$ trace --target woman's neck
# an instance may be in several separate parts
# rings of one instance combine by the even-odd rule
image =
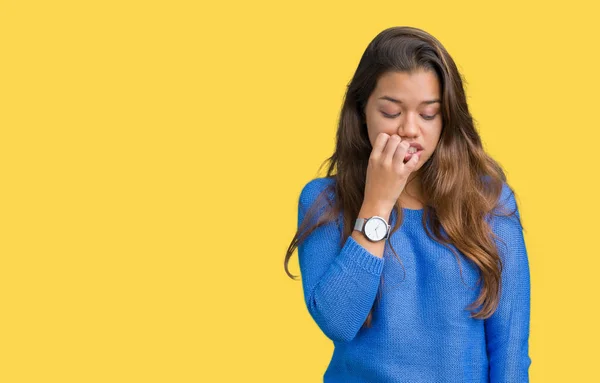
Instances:
[[[422,199],[421,184],[420,178],[418,176],[414,176],[408,180],[403,191],[398,199],[398,202],[402,207],[410,209],[421,209],[424,207],[424,203]]]

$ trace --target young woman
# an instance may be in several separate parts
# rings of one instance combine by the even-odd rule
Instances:
[[[528,372],[531,362],[528,350],[530,311],[530,274],[523,232],[514,192],[508,185],[504,171],[484,150],[467,105],[462,79],[452,58],[438,40],[424,31],[413,27],[393,27],[382,31],[368,46],[348,87],[340,117],[335,151],[329,159],[328,176],[311,180],[301,190],[298,208],[298,230],[287,251],[284,266],[289,276],[288,261],[297,246],[305,302],[312,317],[323,333],[334,342],[333,356],[324,375],[324,382],[502,382],[521,383],[529,381]]]

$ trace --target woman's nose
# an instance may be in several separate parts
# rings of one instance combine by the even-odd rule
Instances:
[[[407,116],[401,123],[398,128],[398,134],[402,137],[408,136],[408,137],[416,135],[418,131],[418,127],[416,122],[414,118]]]

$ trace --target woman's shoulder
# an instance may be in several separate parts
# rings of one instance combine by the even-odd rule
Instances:
[[[502,186],[501,192],[497,203],[496,210],[501,214],[510,214],[515,213],[518,215],[519,213],[517,205],[516,196],[514,189],[505,181],[503,181]]]
[[[496,202],[496,212],[504,212],[508,209],[510,211],[514,211],[516,208],[516,196],[514,190],[505,179],[501,183],[501,188],[498,199]],[[485,175],[481,177],[485,184],[491,181],[491,177],[489,175]]]
[[[328,197],[332,199],[335,195],[335,176],[330,176],[328,177],[320,177],[314,178],[308,181],[302,188],[300,195],[300,203],[304,206],[310,206],[317,198],[320,195],[327,190]]]
[[[492,229],[495,233],[500,235],[516,227],[520,230],[524,230],[516,194],[514,189],[505,181],[502,182],[502,188],[494,208],[488,218],[491,224]]]

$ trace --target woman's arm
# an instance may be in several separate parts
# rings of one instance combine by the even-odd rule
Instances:
[[[496,240],[500,256],[503,262],[503,266],[499,306],[493,315],[484,321],[485,325],[487,349],[489,361],[489,369],[490,383],[513,382],[525,383],[529,381],[528,371],[531,363],[529,355],[528,346],[530,323],[530,273],[528,261],[528,256],[520,223],[516,217],[502,217],[494,216],[492,220],[492,229],[501,240]],[[517,208],[514,195],[505,183],[501,199],[510,212]]]
[[[297,247],[305,301],[310,314],[324,334],[333,341],[346,342],[353,340],[372,308],[377,292],[384,263],[384,258],[378,257],[370,253],[350,235],[340,250],[341,226],[335,222],[331,222],[316,229]],[[298,210],[298,226],[302,223],[306,212],[329,181],[323,178],[318,178],[309,182],[303,189],[300,196]]]

